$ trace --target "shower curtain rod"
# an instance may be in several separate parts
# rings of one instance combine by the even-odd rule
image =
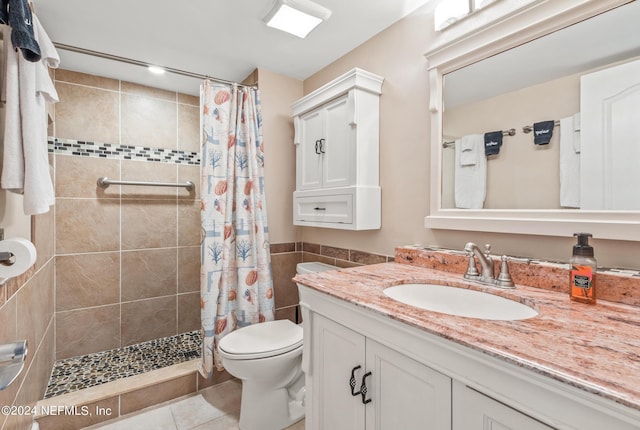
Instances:
[[[53,42],[54,46],[58,49],[97,57],[110,60],[117,61],[133,65],[141,66],[145,67],[154,66],[160,67],[167,72],[179,75],[193,78],[210,80],[220,83],[250,88],[257,88],[257,84],[248,85],[210,76],[182,70],[148,63],[142,61],[114,55],[97,51],[87,49],[61,43]]]

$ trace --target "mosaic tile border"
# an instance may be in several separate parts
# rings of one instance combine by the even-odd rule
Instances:
[[[121,348],[55,361],[44,397],[45,399],[72,392],[131,376],[185,362],[200,357],[201,352],[202,338],[200,331],[193,331],[174,336],[157,339]]]
[[[79,156],[85,156],[97,158],[104,158],[126,160],[135,160],[157,162],[162,162],[176,164],[200,165],[200,156],[199,152],[182,151],[171,149],[137,146],[101,143],[60,138],[48,137],[48,151],[52,153]]]

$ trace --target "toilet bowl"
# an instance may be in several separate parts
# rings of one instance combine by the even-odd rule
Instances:
[[[223,365],[227,372],[242,381],[242,394],[239,426],[241,430],[280,430],[304,418],[304,375],[301,369],[303,334],[302,327],[288,320],[277,320],[248,326],[238,329],[222,338],[218,344],[218,348]],[[309,273],[337,269],[337,267],[321,263],[299,263],[297,267],[297,273]]]

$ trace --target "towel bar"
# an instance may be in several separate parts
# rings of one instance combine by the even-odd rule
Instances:
[[[109,179],[108,177],[100,177],[97,181],[97,185],[101,188],[105,189],[111,185],[124,185],[147,186],[176,187],[184,187],[188,191],[193,191],[195,188],[195,184],[191,181],[187,181],[184,183],[151,182],[137,181],[121,181]]]

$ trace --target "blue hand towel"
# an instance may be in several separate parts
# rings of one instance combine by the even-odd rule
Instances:
[[[553,119],[548,121],[539,122],[533,124],[534,138],[534,143],[537,145],[545,145],[549,144],[553,134],[554,123]]]
[[[493,132],[489,132],[484,134],[484,138],[485,154],[486,156],[499,154],[503,139],[503,131],[495,131]]]
[[[14,49],[19,49],[26,61],[33,62],[41,61],[41,50],[34,34],[32,13],[27,0],[2,0],[0,8],[0,23],[7,24],[12,28],[11,37],[11,41]]]

